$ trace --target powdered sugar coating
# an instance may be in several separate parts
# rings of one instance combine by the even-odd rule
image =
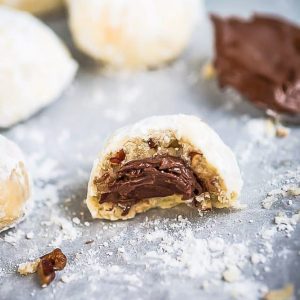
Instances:
[[[18,222],[22,219],[28,207],[28,201],[30,196],[31,190],[29,177],[25,167],[23,155],[17,145],[0,135],[0,232],[14,226]]]
[[[24,161],[23,155],[20,149],[14,143],[10,141],[6,138],[4,136],[0,135],[0,181],[3,181],[8,179],[14,169],[18,168],[19,163]]]
[[[13,10],[2,6],[0,9],[0,101],[0,127],[8,127],[18,122],[27,118],[57,98],[72,80],[77,69],[77,63],[71,58],[69,53],[61,42],[52,31],[36,18],[26,13]]]
[[[178,56],[188,43],[192,32],[198,19],[199,13],[203,11],[200,6],[200,0],[99,0],[68,0],[69,13],[70,19],[70,25],[75,41],[79,48],[92,57],[98,60],[102,60],[117,67],[128,68],[140,68],[159,65]]]

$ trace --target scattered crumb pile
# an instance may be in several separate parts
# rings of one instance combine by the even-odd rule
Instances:
[[[23,255],[23,260],[35,256],[40,251],[34,242],[41,239],[44,246],[53,247],[65,246],[70,259],[68,265],[60,279],[52,283],[52,293],[58,297],[67,285],[71,287],[80,281],[88,285],[87,290],[96,290],[100,282],[114,284],[115,288],[126,289],[135,297],[147,287],[147,282],[153,282],[153,275],[160,279],[159,288],[169,289],[168,282],[177,282],[191,289],[201,297],[205,296],[252,300],[264,297],[269,300],[282,298],[272,298],[278,291],[268,291],[268,287],[264,284],[263,276],[272,272],[271,262],[275,255],[273,241],[277,235],[285,235],[290,238],[300,220],[300,213],[296,210],[299,197],[299,169],[288,171],[281,175],[275,174],[276,180],[271,183],[278,187],[270,191],[262,202],[263,211],[273,213],[273,223],[263,227],[256,235],[247,237],[239,233],[239,225],[245,222],[252,226],[265,221],[265,216],[251,215],[251,220],[246,210],[240,209],[238,219],[232,214],[226,214],[225,223],[221,214],[205,214],[201,217],[187,218],[180,215],[176,217],[142,217],[133,222],[119,222],[115,223],[93,222],[92,227],[81,207],[72,211],[72,205],[81,201],[72,196],[61,202],[61,191],[69,186],[69,181],[60,186],[45,179],[52,173],[54,179],[64,174],[56,161],[40,156],[32,157],[31,164],[35,166],[36,177],[35,184],[38,192],[35,211],[36,223],[41,227],[33,229],[24,222],[17,229],[7,232],[3,237],[3,241],[15,249],[22,247],[32,248],[27,255]],[[31,261],[31,262],[19,265],[19,273],[25,275],[36,272],[41,264],[41,259]],[[38,271],[43,286],[47,285],[54,279],[55,269],[53,265],[49,272]],[[12,267],[3,268],[4,273],[9,273],[16,261],[12,261]],[[289,210],[275,208],[284,204]],[[250,155],[243,163],[248,164]],[[262,145],[269,147],[269,143]]]

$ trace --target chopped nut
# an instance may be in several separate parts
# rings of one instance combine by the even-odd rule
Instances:
[[[192,161],[193,157],[194,159],[194,156],[199,155],[201,155],[201,153],[195,151],[191,151],[190,153],[189,151],[189,155]]]
[[[113,164],[119,164],[125,159],[126,155],[123,149],[122,149],[116,153],[115,156],[110,158],[110,162]]]
[[[263,298],[265,300],[291,300],[294,294],[294,286],[291,284],[287,284],[282,289],[269,291]]]
[[[200,158],[203,156],[202,153],[197,152],[193,151],[192,151],[188,153],[190,154],[189,155],[191,162],[191,164],[192,166],[198,163]]]
[[[102,178],[97,178],[94,180],[98,183],[105,182],[110,176],[110,174],[109,173],[105,173],[100,177]]]
[[[195,205],[198,209],[199,210],[203,211],[212,210],[212,205],[210,195],[208,192],[206,192],[196,197],[195,198],[196,202]]]
[[[55,276],[55,272],[53,262],[52,260],[42,259],[38,265],[37,270],[37,271],[41,284],[43,287],[48,285],[54,280]]]
[[[54,270],[62,270],[66,266],[67,260],[66,256],[65,256],[59,248],[57,248],[51,252],[41,257],[41,260],[48,260],[52,263]]]
[[[153,149],[157,147],[156,143],[154,142],[152,138],[149,138],[147,142],[147,143],[151,149]]]
[[[177,150],[181,148],[181,144],[180,143],[177,139],[174,139],[170,141],[169,147],[172,148],[176,149],[177,147]]]

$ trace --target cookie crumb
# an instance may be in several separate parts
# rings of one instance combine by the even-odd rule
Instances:
[[[81,223],[79,218],[78,217],[74,217],[72,220],[74,224],[79,225]]]
[[[240,279],[241,273],[238,267],[236,266],[230,266],[230,267],[226,269],[223,273],[223,278],[225,281],[230,283],[238,281]]]
[[[300,194],[300,187],[292,187],[294,188],[289,188],[287,191],[288,194],[292,196],[299,196]]]
[[[26,234],[26,239],[33,239],[34,237],[34,233],[32,232],[30,232]]]
[[[27,276],[27,275],[35,273],[37,270],[38,265],[40,261],[40,259],[35,260],[37,261],[22,263],[18,266],[18,268],[17,272],[21,275]]]
[[[265,209],[269,209],[267,210],[271,209],[271,208],[273,204],[277,199],[273,196],[275,195],[268,195],[262,202],[262,204],[261,202],[263,208]]]

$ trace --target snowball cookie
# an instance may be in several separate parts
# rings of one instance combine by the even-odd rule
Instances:
[[[23,155],[17,145],[0,135],[0,232],[12,226],[24,216],[26,205],[30,195],[30,183],[28,174],[25,167]]]
[[[0,127],[8,127],[18,122],[27,118],[51,102],[58,98],[64,89],[70,84],[77,70],[77,64],[71,57],[67,49],[50,29],[37,19],[29,14],[11,9],[4,6],[0,6],[0,114]]]
[[[87,204],[93,217],[113,220],[133,218],[136,214],[154,207],[168,208],[184,203],[201,210],[209,210],[214,207],[219,208],[230,207],[236,200],[240,192],[242,184],[240,172],[235,157],[231,151],[211,128],[195,116],[181,115],[172,115],[170,116],[158,116],[145,119],[133,125],[119,130],[111,137],[106,146],[94,163],[88,187]]]
[[[100,60],[121,68],[134,68],[153,67],[175,58],[180,54],[187,45],[196,22],[200,9],[199,0],[88,0],[67,0],[69,11],[69,23],[76,43],[81,50],[95,59]]]
[[[36,14],[43,14],[58,10],[59,9],[64,6],[63,5],[64,1],[62,0],[0,0],[0,4],[8,5],[17,9],[28,11],[28,12]]]

